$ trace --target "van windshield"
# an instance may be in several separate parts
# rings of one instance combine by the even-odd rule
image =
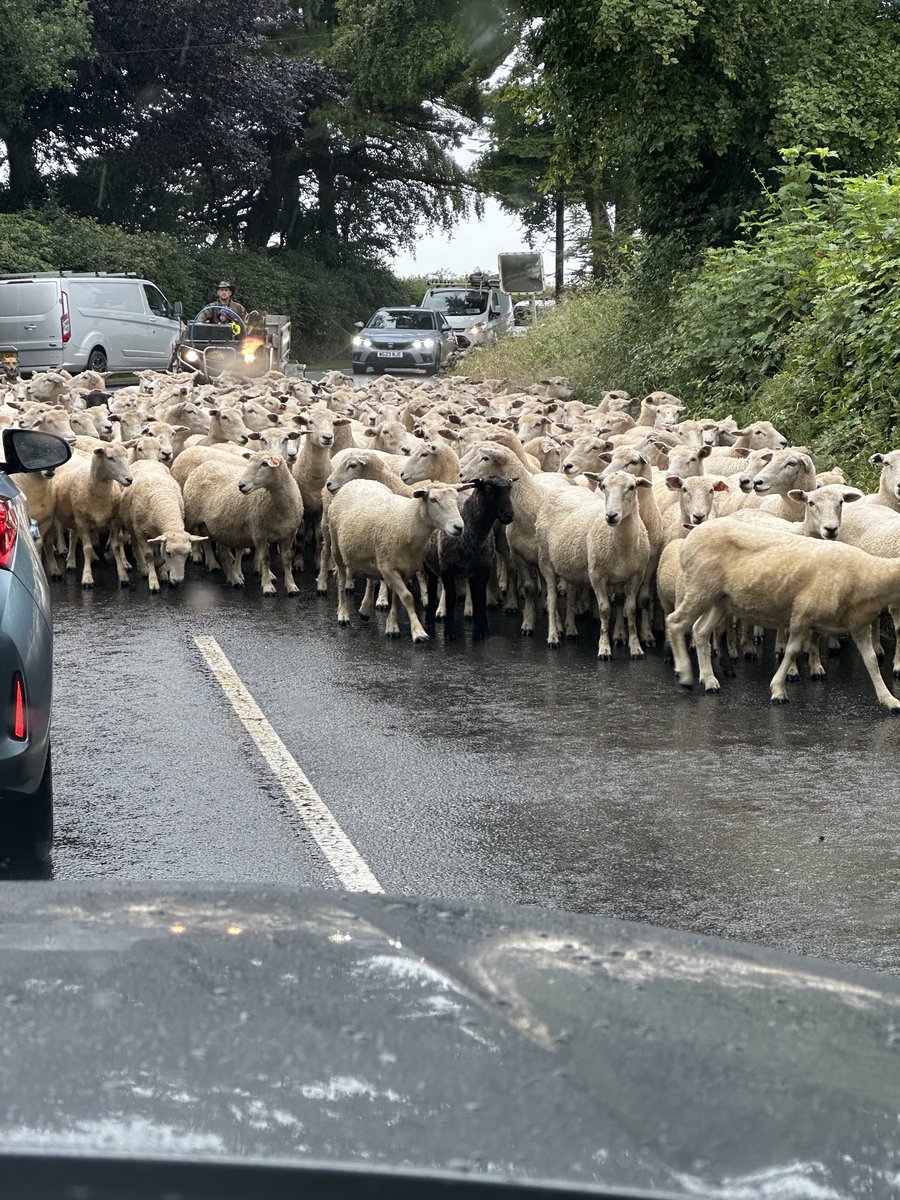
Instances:
[[[459,289],[457,290],[443,290],[429,295],[423,303],[423,307],[445,313],[448,317],[469,316],[475,316],[483,314],[487,309],[490,297],[489,291]]]
[[[0,318],[9,317],[45,315],[58,304],[58,286],[56,282],[46,281],[11,281],[0,284]]]

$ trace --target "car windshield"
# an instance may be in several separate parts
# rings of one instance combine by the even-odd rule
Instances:
[[[425,307],[444,313],[448,316],[476,316],[485,312],[488,306],[490,293],[485,291],[459,289],[438,292],[430,295],[425,301]]]
[[[435,319],[431,313],[420,310],[378,310],[368,323],[368,327],[374,329],[423,330],[433,330],[435,326]]]

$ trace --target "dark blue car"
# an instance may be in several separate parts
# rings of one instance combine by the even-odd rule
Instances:
[[[10,477],[15,473],[53,469],[71,457],[71,448],[60,437],[28,430],[4,430],[2,439],[4,461],[0,465],[0,860],[5,860],[22,851],[44,858],[52,847],[53,815],[51,750],[52,632],[49,590],[25,499]]]

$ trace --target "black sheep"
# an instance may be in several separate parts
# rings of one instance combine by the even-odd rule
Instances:
[[[445,640],[452,641],[457,635],[455,616],[457,580],[465,579],[469,582],[473,611],[473,640],[483,640],[489,636],[487,613],[487,588],[492,569],[495,545],[493,529],[496,520],[505,525],[510,523],[514,516],[510,497],[511,479],[499,475],[473,481],[470,486],[474,491],[459,505],[464,524],[462,535],[452,538],[443,533],[435,533],[428,545],[424,562],[428,588],[428,596],[425,621],[427,631],[433,635],[438,598],[437,582],[439,577],[443,585],[445,600]]]

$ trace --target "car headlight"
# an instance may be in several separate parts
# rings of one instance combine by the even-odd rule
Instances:
[[[192,349],[187,349],[189,350],[185,351],[183,356],[186,361],[193,362],[198,360],[200,356],[196,350]]]
[[[372,343],[370,339],[359,337],[361,336],[355,336],[352,340],[353,347],[358,348],[372,348]]]
[[[254,362],[256,357],[255,353],[249,352],[242,355],[244,363],[250,364]]]
[[[413,349],[430,349],[434,347],[436,341],[432,338],[425,338],[413,341],[412,346]]]
[[[477,324],[470,327],[469,333],[473,335],[477,335],[485,331],[485,326],[482,324]]]

